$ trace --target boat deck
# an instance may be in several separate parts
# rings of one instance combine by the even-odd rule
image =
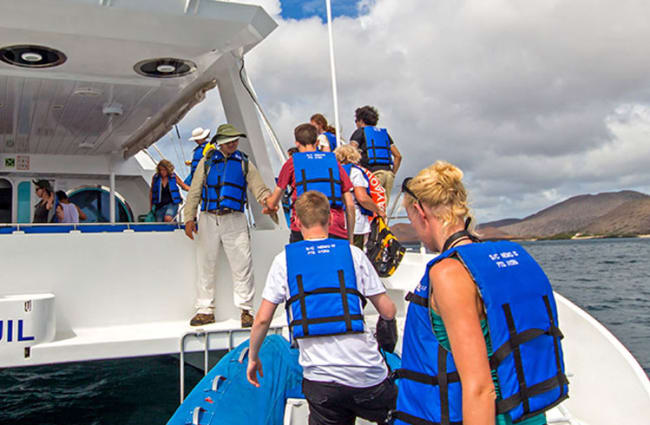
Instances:
[[[26,366],[32,364],[42,364],[41,358],[46,358],[48,362],[56,363],[130,357],[137,353],[137,357],[146,356],[206,351],[205,339],[207,335],[208,340],[207,349],[211,351],[216,350],[229,350],[249,338],[250,328],[241,328],[239,321],[231,319],[200,327],[189,326],[189,320],[179,321],[75,329],[73,335],[57,335],[54,341],[37,345],[31,348],[28,358],[6,366]],[[281,333],[286,326],[286,320],[281,317],[272,322],[271,332]]]

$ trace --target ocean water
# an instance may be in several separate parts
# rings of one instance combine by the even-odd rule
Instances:
[[[107,424],[134,425],[165,424],[178,406],[178,360],[170,356],[155,357],[0,370],[0,424]],[[527,242],[523,244],[544,268],[556,290],[587,311],[612,331],[630,350],[646,371],[650,374],[650,260],[650,239],[609,239],[601,240]],[[187,392],[203,374],[191,367],[186,367],[186,384]]]

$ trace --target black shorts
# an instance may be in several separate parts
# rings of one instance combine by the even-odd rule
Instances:
[[[302,389],[309,406],[309,425],[354,425],[357,416],[361,418],[384,425],[389,411],[395,408],[397,395],[397,387],[388,377],[381,384],[365,388],[356,388],[334,383],[317,382],[303,379]]]

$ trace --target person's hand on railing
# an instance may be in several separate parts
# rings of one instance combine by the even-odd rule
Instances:
[[[194,240],[194,238],[193,234],[196,233],[196,223],[193,219],[192,221],[188,221],[185,225],[185,232],[186,236],[192,240]]]

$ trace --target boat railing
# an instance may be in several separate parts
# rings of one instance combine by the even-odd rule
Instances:
[[[209,370],[208,356],[210,348],[210,338],[216,339],[225,337],[227,342],[227,351],[231,350],[250,337],[251,328],[241,328],[239,329],[226,329],[212,330],[198,329],[194,331],[188,332],[181,336],[180,340],[179,361],[179,375],[180,379],[179,383],[180,399],[180,403],[183,403],[185,396],[185,356],[187,341],[190,337],[202,344],[201,350],[203,351],[203,368],[204,376],[208,374]],[[282,334],[284,326],[271,326],[269,330],[270,334]],[[240,354],[239,363],[243,362],[248,352],[248,348]],[[215,377],[218,381],[214,384],[218,384],[219,377]]]
[[[179,222],[161,223],[163,222],[154,222],[150,223],[146,222],[124,222],[122,223],[70,223],[66,224],[56,223],[16,223],[0,224],[0,235],[7,234],[61,234],[74,232],[87,233],[109,233],[132,232],[167,232],[179,229],[184,229],[184,225]]]

